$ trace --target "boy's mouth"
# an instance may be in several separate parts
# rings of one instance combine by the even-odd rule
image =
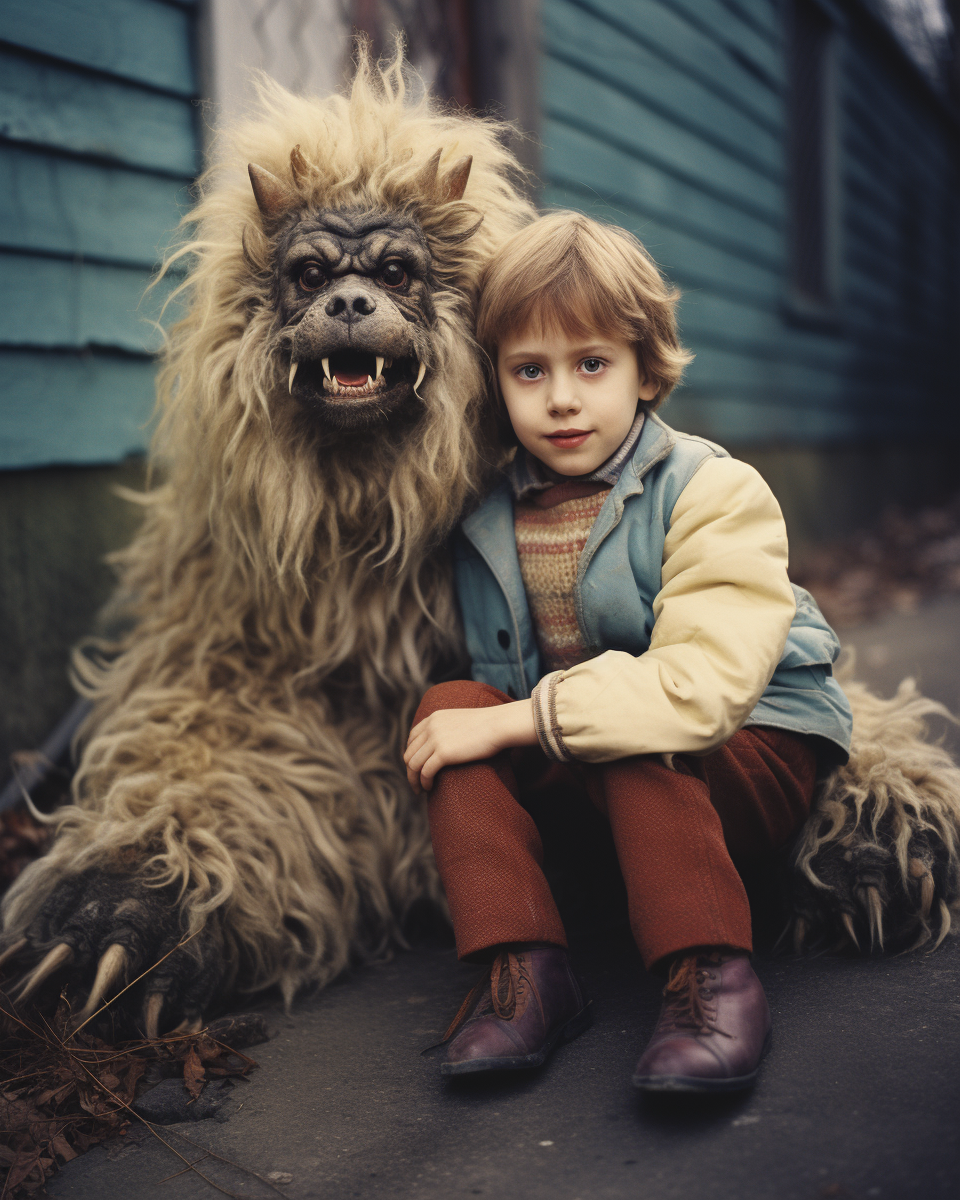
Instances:
[[[557,431],[546,435],[547,439],[554,445],[561,448],[574,448],[584,443],[591,434],[589,430],[570,429]]]

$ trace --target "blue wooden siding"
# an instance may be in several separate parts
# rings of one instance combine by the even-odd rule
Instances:
[[[153,353],[160,342],[155,322],[170,285],[143,294],[189,200],[189,187],[198,169],[196,81],[193,59],[194,0],[43,0],[5,0],[0,7],[0,468],[55,463],[111,462],[144,448],[153,394]]]
[[[787,171],[783,5],[771,0],[543,0],[542,107],[544,201],[577,208],[632,229],[684,293],[680,313],[683,339],[698,355],[666,415],[676,424],[731,443],[818,442],[904,435],[922,436],[935,421],[940,431],[959,432],[957,396],[960,374],[952,349],[958,316],[957,126],[882,38],[855,1],[839,0],[850,18],[842,35],[840,129],[842,195],[841,296],[836,327],[826,330],[799,325],[788,306]]]

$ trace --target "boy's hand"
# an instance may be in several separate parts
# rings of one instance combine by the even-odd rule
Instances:
[[[437,773],[442,767],[491,758],[508,747],[537,744],[537,738],[533,717],[532,701],[525,700],[487,708],[475,709],[448,709],[435,712],[417,724],[411,731],[404,756],[408,780],[416,793],[430,790]]]

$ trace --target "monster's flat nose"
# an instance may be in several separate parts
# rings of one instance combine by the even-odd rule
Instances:
[[[331,317],[344,317],[348,320],[352,320],[355,316],[364,316],[372,314],[376,308],[376,301],[364,292],[352,295],[341,294],[330,298],[325,307],[326,314]]]

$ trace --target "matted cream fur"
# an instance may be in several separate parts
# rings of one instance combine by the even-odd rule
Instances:
[[[152,455],[164,481],[139,499],[145,510],[144,530],[117,559],[121,570],[121,608],[138,622],[113,660],[76,660],[81,686],[95,701],[72,805],[59,814],[59,835],[51,852],[23,875],[6,901],[7,930],[17,933],[63,876],[91,866],[135,870],[155,884],[177,883],[190,930],[216,917],[238,986],[250,990],[278,983],[289,998],[301,984],[327,982],[354,956],[380,953],[397,938],[409,905],[424,895],[440,900],[422,799],[413,798],[402,772],[401,751],[414,709],[439,661],[458,652],[458,627],[448,575],[437,548],[499,454],[478,422],[483,375],[469,328],[478,272],[500,244],[534,213],[514,182],[518,165],[502,144],[497,123],[442,110],[427,98],[411,103],[399,59],[381,72],[362,55],[350,96],[303,100],[264,80],[260,114],[227,135],[190,218],[196,235],[171,258],[193,264],[182,290],[189,313],[172,331],[160,375],[159,422]],[[421,418],[400,439],[385,431],[354,446],[341,433],[311,432],[287,394],[290,331],[280,327],[271,295],[271,240],[263,227],[246,170],[251,161],[284,181],[300,209],[359,206],[413,213],[423,227],[440,281]],[[422,185],[437,151],[441,175],[468,154],[474,160],[463,200],[451,201]]]

